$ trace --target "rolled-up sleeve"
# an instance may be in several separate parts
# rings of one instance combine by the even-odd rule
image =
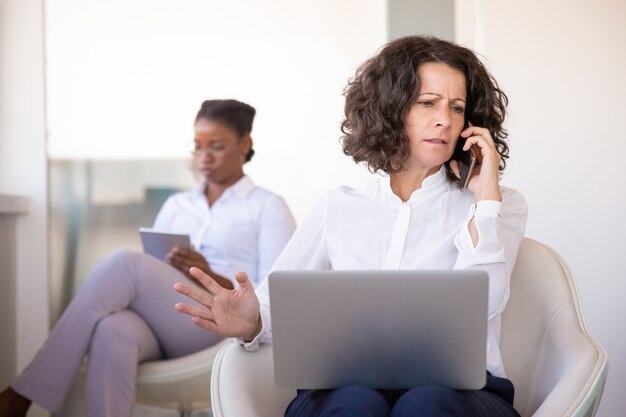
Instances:
[[[519,246],[524,236],[527,214],[526,202],[521,194],[514,190],[502,187],[502,202],[492,201],[481,201],[471,207],[467,217],[455,239],[455,244],[459,252],[454,269],[479,269],[487,271],[489,278],[489,315],[490,319],[502,313],[508,300],[510,279],[515,263]],[[468,225],[473,218],[478,236],[478,244],[474,247]]]

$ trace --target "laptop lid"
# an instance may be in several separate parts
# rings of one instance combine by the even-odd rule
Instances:
[[[269,277],[274,362],[276,385],[281,388],[326,389],[355,385],[377,388],[400,389],[432,384],[458,389],[481,389],[486,381],[486,351],[488,304],[488,274],[484,271],[469,270],[423,271],[274,271]]]

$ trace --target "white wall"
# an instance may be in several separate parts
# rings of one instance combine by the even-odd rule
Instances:
[[[48,332],[47,237],[47,162],[45,150],[43,16],[43,2],[39,0],[28,1],[16,0],[0,0],[0,192],[27,197],[30,201],[28,214],[18,217],[16,259],[17,356],[16,361],[17,369],[21,370],[32,357]],[[35,407],[30,416],[41,415]]]
[[[522,2],[504,2],[496,0],[457,1],[459,11],[466,11],[456,18],[465,29],[460,38],[474,44],[483,52],[492,71],[511,100],[509,128],[512,157],[504,177],[505,183],[518,189],[526,196],[529,208],[527,235],[549,244],[562,254],[570,266],[579,288],[590,333],[609,351],[609,373],[598,417],[624,416],[626,404],[623,388],[626,384],[626,326],[626,305],[623,300],[626,289],[626,274],[624,270],[626,223],[626,189],[622,159],[626,152],[626,56],[626,3],[618,0],[529,0]],[[469,26],[466,18],[472,15],[476,26]]]
[[[258,109],[253,134],[257,153],[246,169],[256,182],[284,195],[297,217],[301,218],[317,198],[339,182],[361,179],[366,173],[341,154],[339,125],[343,112],[342,89],[358,65],[384,43],[386,32],[385,2],[381,0],[304,1],[276,0],[269,2],[238,0],[223,2],[188,0],[176,5],[166,0],[116,0],[104,2],[86,2],[82,0],[58,0],[47,4],[46,21],[49,129],[50,135],[49,149],[51,158],[144,159],[188,157],[188,146],[193,136],[193,121],[202,99],[233,97],[250,103]]]

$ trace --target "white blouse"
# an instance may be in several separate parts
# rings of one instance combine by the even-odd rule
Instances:
[[[280,196],[255,185],[249,177],[244,176],[236,183],[227,189],[213,205],[209,206],[205,194],[205,183],[201,183],[196,188],[170,196],[161,209],[157,216],[153,227],[158,230],[188,234],[195,249],[204,256],[213,271],[235,283],[235,274],[241,271],[247,273],[254,286],[267,276],[269,270],[295,230],[295,221],[286,203]]]
[[[443,166],[440,171],[425,179],[421,189],[415,190],[407,202],[403,202],[391,190],[389,177],[378,178],[359,188],[340,187],[322,199],[297,229],[271,270],[315,270],[324,269],[343,270],[374,269],[482,269],[489,273],[489,314],[487,352],[487,370],[498,376],[505,376],[499,349],[500,317],[508,299],[510,278],[520,244],[524,234],[527,216],[527,208],[523,196],[514,190],[501,186],[502,202],[484,201],[474,204],[474,194],[448,181]],[[272,337],[267,279],[256,288],[261,305],[262,332],[252,341],[243,345],[249,350],[258,349],[258,343],[270,343]],[[475,248],[468,229],[469,221],[474,217],[479,239]]]

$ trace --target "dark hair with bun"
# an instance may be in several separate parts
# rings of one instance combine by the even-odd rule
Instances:
[[[236,131],[241,138],[245,135],[251,133],[254,119],[256,112],[255,108],[245,103],[232,99],[225,99],[223,100],[207,100],[202,103],[201,107],[196,116],[195,123],[202,119],[214,121],[222,123],[230,127]],[[245,162],[250,161],[255,153],[251,145],[251,147],[245,158]]]

